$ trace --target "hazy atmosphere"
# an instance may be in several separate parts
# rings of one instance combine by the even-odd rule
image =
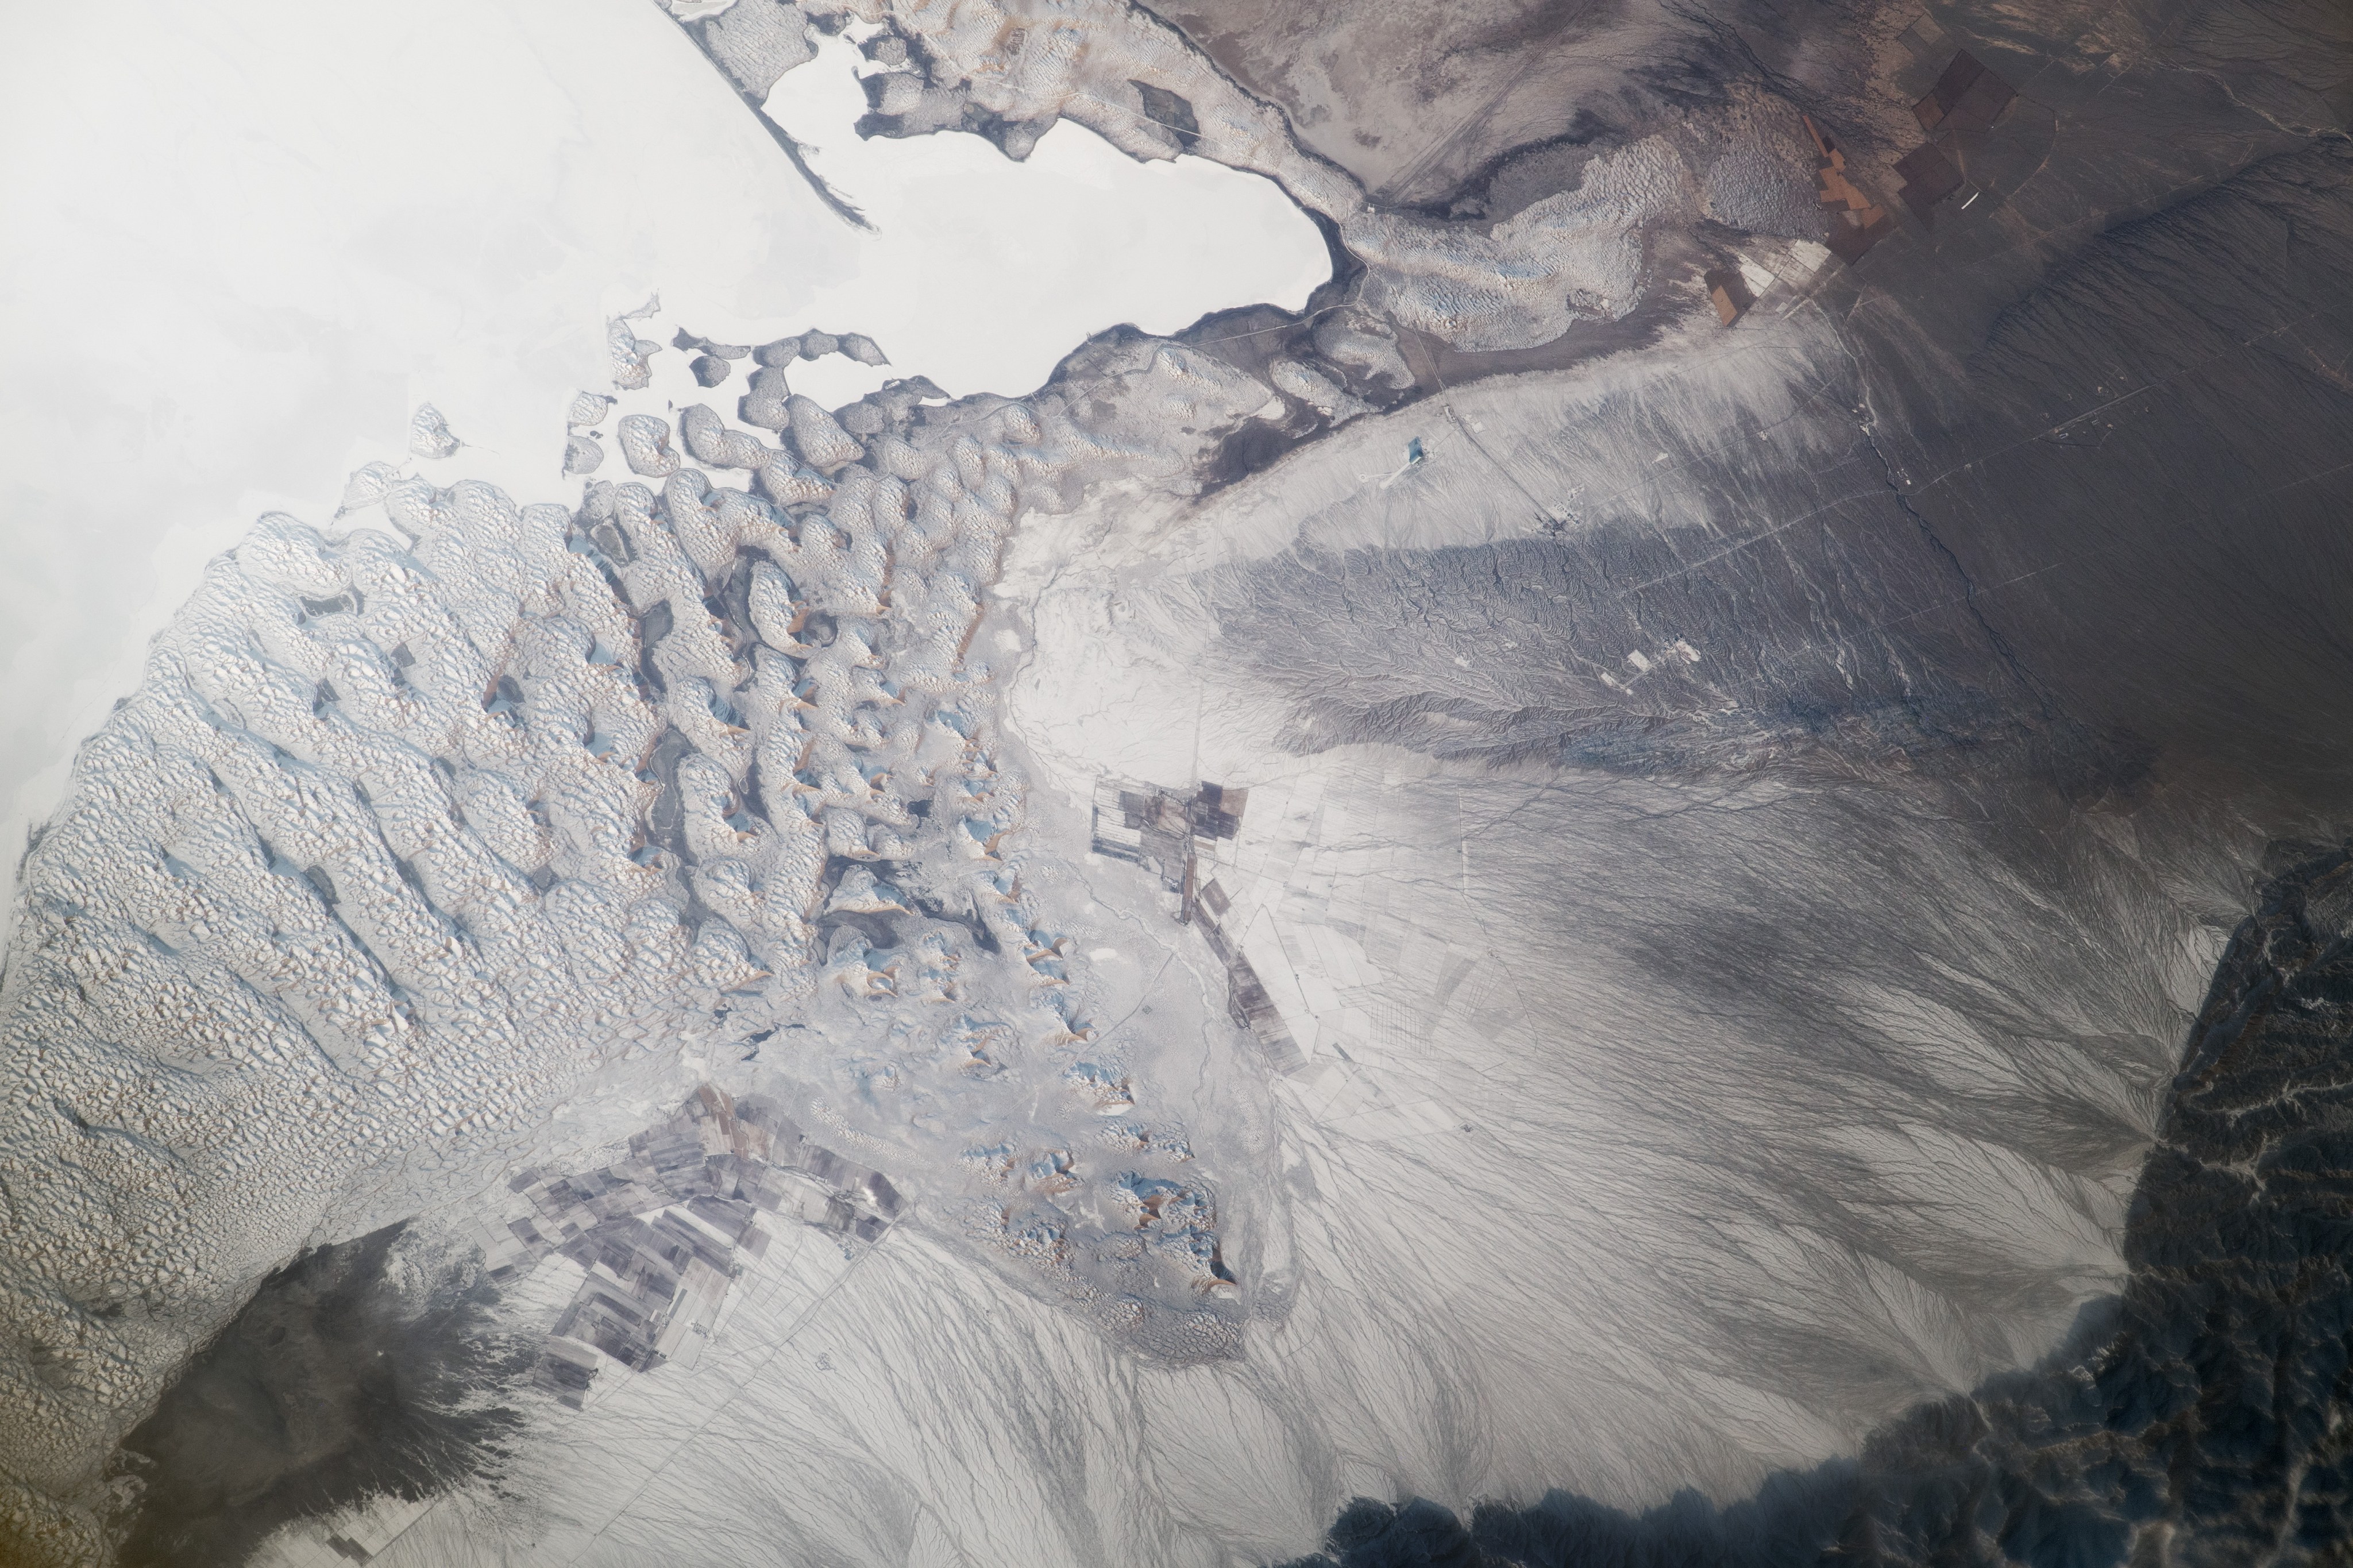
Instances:
[[[2325,0],[1410,6],[1384,0],[501,0],[342,15],[256,0],[0,16],[6,479],[0,481],[0,1563],[416,1568],[714,1563],[952,1568],[1757,1568],[2326,1564],[2353,1550],[2353,15]]]

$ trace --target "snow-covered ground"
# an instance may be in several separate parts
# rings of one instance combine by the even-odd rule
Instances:
[[[872,231],[831,211],[673,21],[640,0],[432,0],[358,24],[262,5],[21,16],[0,39],[0,132],[34,152],[0,182],[12,313],[0,620],[0,835],[46,815],[76,739],[106,729],[27,872],[26,929],[0,1020],[15,1174],[0,1467],[86,1504],[105,1447],[280,1259],[421,1212],[420,1235],[491,1236],[513,1168],[620,1169],[612,1142],[700,1089],[769,1097],[910,1205],[872,1234],[801,1210],[726,1283],[707,1267],[649,1372],[606,1376],[569,1415],[542,1399],[508,1475],[421,1508],[367,1502],[284,1531],[274,1562],[322,1562],[353,1542],[388,1563],[637,1562],[681,1551],[760,1561],[1208,1564],[1298,1552],[1347,1496],[1528,1497],[1555,1483],[1631,1505],[1845,1452],[1882,1417],[2036,1357],[2126,1272],[2117,1236],[2177,1047],[2234,911],[2247,826],[2200,824],[2194,799],[2032,820],[2042,725],[1989,633],[1894,631],[1970,593],[1899,501],[1849,342],[1784,292],[1729,334],[1697,298],[1638,353],[1453,389],[1384,414],[1299,363],[1124,339],[1033,397],[917,411],[903,387],[836,420],[819,406],[916,374],[955,394],[1028,392],[1089,334],[1124,321],[1166,332],[1222,304],[1302,304],[1328,265],[1315,230],[1263,177],[1184,160],[1140,164],[1066,122],[1016,164],[974,136],[859,142],[860,65],[839,39],[765,91],[766,114]],[[671,346],[607,401],[608,319],[658,344],[857,331],[882,347],[790,361],[795,407],[729,426],[747,363],[704,388]],[[1346,426],[1204,499],[1212,456],[1303,402]],[[546,1330],[588,1267],[569,1254],[503,1303],[517,1331]],[[576,513],[561,437],[580,391],[609,450]],[[1156,877],[1104,849],[1165,823]],[[429,401],[459,444],[419,458],[411,415]]]
[[[351,470],[368,459],[406,460],[410,414],[429,400],[466,446],[448,468],[504,486],[518,502],[563,498],[561,414],[575,391],[605,384],[604,319],[661,292],[674,320],[752,342],[814,327],[873,336],[902,374],[924,374],[952,393],[1027,393],[1087,335],[1126,321],[1166,331],[1212,310],[1268,300],[1295,308],[1329,270],[1316,230],[1268,180],[1199,161],[1139,164],[1076,124],[1059,125],[1020,165],[974,136],[860,144],[849,129],[863,107],[845,42],[785,78],[771,107],[877,229],[860,234],[825,207],[681,28],[645,0],[425,0],[387,12],[322,9],[273,0],[133,1],[108,7],[15,7],[0,22],[0,911],[26,833],[59,799],[71,750],[137,680],[146,642],[192,590],[204,563],[273,507],[323,523]],[[871,374],[839,359],[807,371],[805,392],[862,394]]]

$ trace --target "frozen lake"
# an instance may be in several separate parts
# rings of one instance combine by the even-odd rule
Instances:
[[[0,535],[0,897],[12,889],[16,847],[59,797],[71,749],[136,680],[145,645],[217,553],[270,508],[324,522],[353,467],[405,458],[410,412],[430,400],[470,447],[428,473],[492,479],[524,500],[561,498],[562,413],[574,390],[606,386],[602,319],[659,292],[667,318],[714,337],[754,342],[814,327],[871,335],[894,363],[878,374],[837,359],[795,371],[796,389],[849,399],[888,374],[924,374],[953,394],[1029,392],[1087,335],[1122,322],[1169,332],[1214,310],[1265,300],[1297,309],[1329,270],[1318,231],[1270,182],[1194,159],[1138,165],[1080,126],[1059,124],[1019,165],[973,135],[860,142],[857,51],[839,39],[779,82],[768,107],[875,228],[860,233],[829,212],[681,31],[645,0],[433,0],[348,17],[277,0],[140,1],[103,11],[20,7],[0,24],[0,266],[7,284]],[[663,353],[656,384],[687,402],[683,354]],[[736,384],[697,395],[732,407]]]

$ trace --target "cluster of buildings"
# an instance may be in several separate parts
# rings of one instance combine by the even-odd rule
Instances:
[[[1239,932],[1229,936],[1222,925],[1229,907],[1227,894],[1213,876],[1203,880],[1201,847],[1237,837],[1249,791],[1204,783],[1190,795],[1173,795],[1146,785],[1123,785],[1107,781],[1098,785],[1093,808],[1092,847],[1095,853],[1137,864],[1152,871],[1176,898],[1175,914],[1179,922],[1196,925],[1228,973],[1228,1011],[1237,1025],[1251,1032],[1274,1070],[1289,1075],[1306,1064],[1304,1055],[1240,945]]]
[[[809,1140],[775,1103],[756,1095],[738,1101],[707,1084],[671,1119],[632,1138],[628,1159],[601,1169],[558,1177],[526,1170],[510,1186],[531,1200],[533,1214],[512,1219],[488,1252],[489,1273],[500,1283],[521,1278],[551,1254],[561,1253],[585,1269],[586,1276],[549,1336],[539,1376],[567,1403],[578,1408],[607,1360],[640,1373],[669,1363],[692,1365],[716,1328],[745,1259],[764,1256],[776,1226],[799,1225],[823,1230],[846,1245],[875,1242],[903,1211],[905,1201],[883,1173],[860,1167]]]

